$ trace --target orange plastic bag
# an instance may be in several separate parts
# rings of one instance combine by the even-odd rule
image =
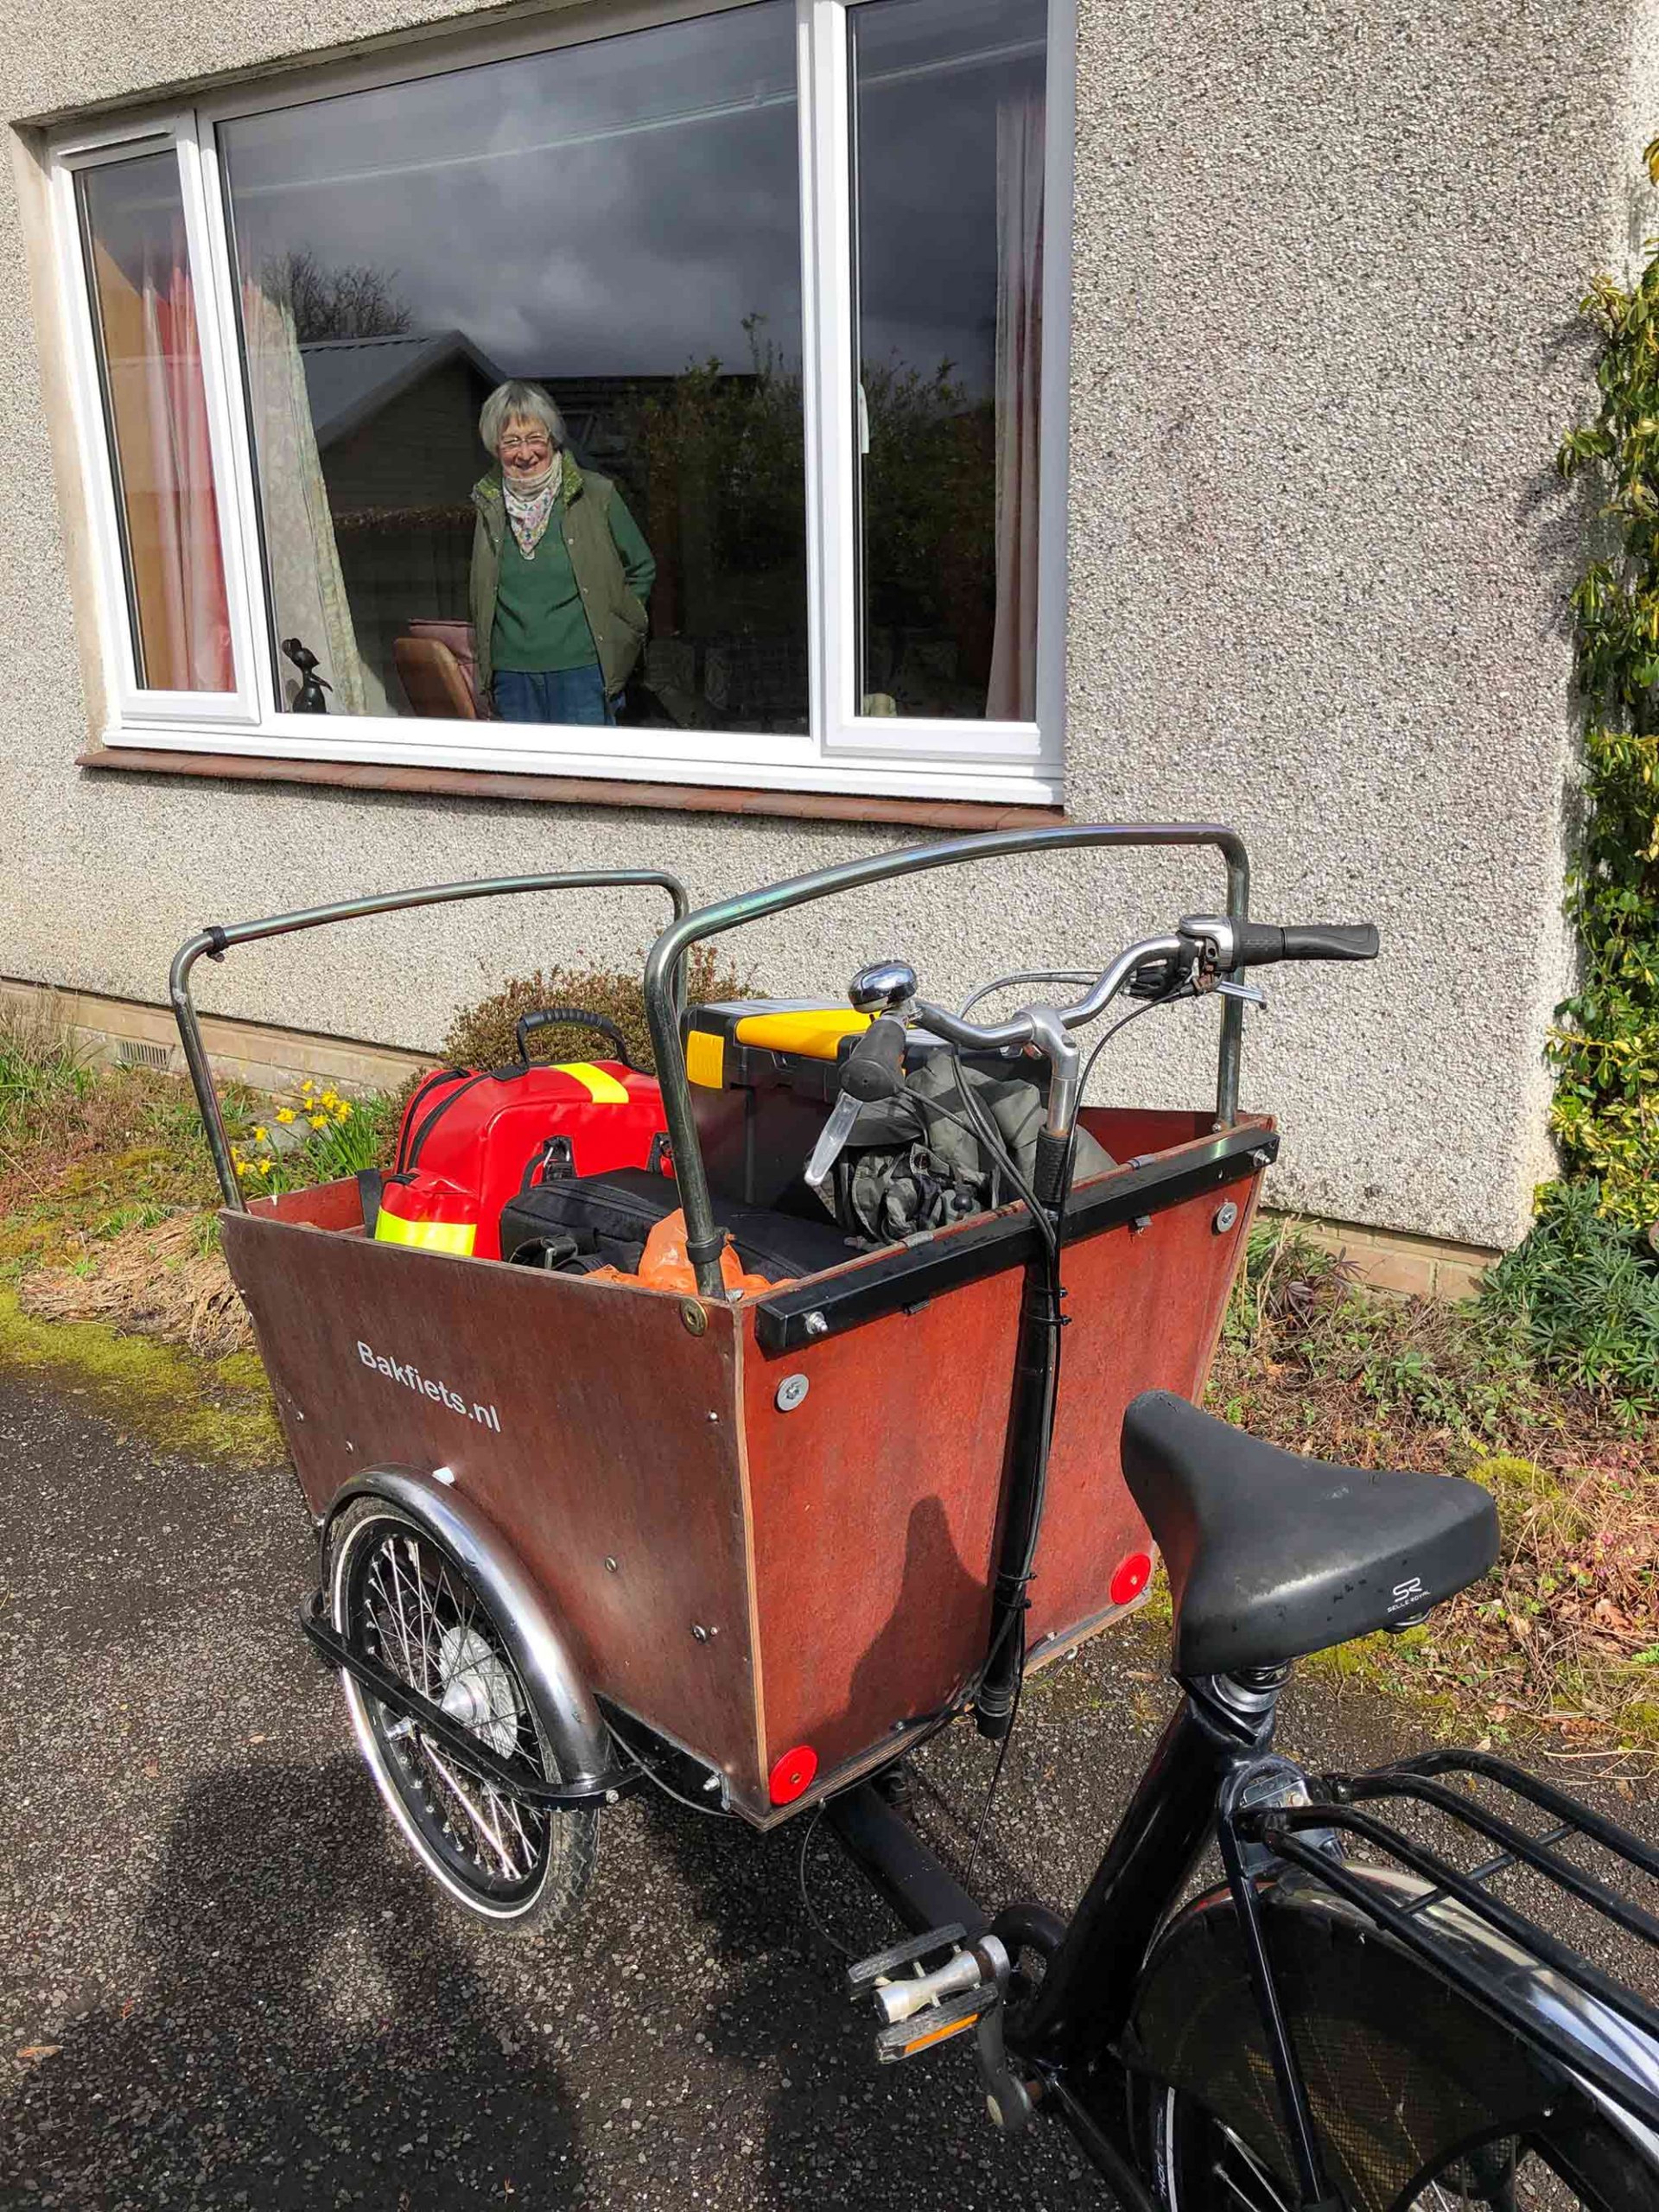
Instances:
[[[678,1208],[656,1223],[647,1236],[637,1278],[645,1287],[695,1295],[696,1288],[695,1272],[685,1253],[686,1230],[683,1211]],[[780,1286],[763,1276],[745,1271],[728,1236],[721,1253],[721,1278],[728,1291],[744,1294],[765,1294]]]

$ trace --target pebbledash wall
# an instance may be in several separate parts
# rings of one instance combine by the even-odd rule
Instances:
[[[1065,804],[1071,817],[1229,820],[1251,842],[1257,913],[1275,919],[1375,918],[1387,950],[1375,966],[1277,972],[1248,1029],[1244,1097],[1280,1115],[1287,1137],[1271,1200],[1350,1223],[1497,1247],[1519,1236],[1548,1157],[1541,1046],[1568,969],[1559,899],[1574,721],[1563,603],[1581,522],[1549,474],[1558,430],[1582,407],[1589,372],[1573,312],[1589,268],[1626,252],[1645,215],[1630,192],[1641,144],[1659,128],[1654,6],[1620,0],[1470,0],[1408,10],[1376,0],[1081,0],[1077,57]],[[171,950],[195,926],[351,893],[473,874],[649,861],[677,869],[701,899],[918,834],[855,823],[317,789],[77,768],[103,725],[83,515],[45,231],[38,126],[450,20],[466,10],[403,0],[86,1],[73,12],[25,0],[0,48],[0,101],[15,130],[0,233],[0,976],[159,1004]],[[241,954],[202,980],[211,1009],[305,1031],[422,1047],[499,977],[563,957],[632,960],[653,933],[649,905],[607,895],[400,918]],[[1006,966],[1096,956],[1219,893],[1203,864],[1004,863],[816,910],[742,944],[768,988],[837,988],[866,957],[908,956],[943,997]],[[1128,1032],[1107,1087],[1124,1097],[1203,1097],[1214,1012],[1185,1009]]]

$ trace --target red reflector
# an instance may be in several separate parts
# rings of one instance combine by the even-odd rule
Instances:
[[[1123,1560],[1112,1577],[1109,1591],[1109,1601],[1115,1605],[1124,1605],[1140,1595],[1148,1584],[1153,1570],[1153,1560],[1147,1553],[1139,1552],[1130,1554]]]
[[[771,1769],[768,1784],[771,1801],[777,1805],[786,1804],[799,1797],[812,1783],[817,1770],[817,1754],[810,1745],[799,1745],[782,1754]]]

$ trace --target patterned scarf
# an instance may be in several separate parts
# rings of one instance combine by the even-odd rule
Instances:
[[[562,480],[562,454],[556,451],[547,471],[531,484],[515,484],[503,474],[503,492],[508,518],[524,561],[531,562],[557,505]]]

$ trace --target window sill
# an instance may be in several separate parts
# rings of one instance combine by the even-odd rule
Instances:
[[[77,756],[77,766],[102,772],[122,772],[536,804],[600,806],[899,825],[968,832],[1062,824],[1065,811],[1051,804],[891,797],[594,779],[499,771],[273,758],[124,746],[94,746]]]

